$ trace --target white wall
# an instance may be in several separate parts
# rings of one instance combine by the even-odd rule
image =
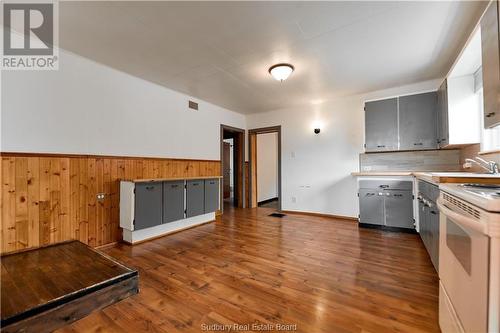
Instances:
[[[166,157],[204,159],[220,159],[220,123],[246,129],[245,116],[199,100],[199,111],[188,110],[188,96],[110,68],[73,54],[60,50],[59,71],[2,71],[1,134],[1,151],[40,152]]]
[[[258,202],[278,197],[278,146],[277,133],[257,134],[257,198]]]
[[[319,104],[255,114],[247,116],[247,125],[249,129],[269,126],[282,125],[282,209],[287,210],[294,210],[355,217],[358,215],[358,206],[356,180],[350,173],[359,170],[359,153],[363,152],[364,134],[364,101],[432,90],[436,90],[439,85],[439,79],[417,84],[329,101]],[[318,122],[322,132],[317,135],[312,132]]]

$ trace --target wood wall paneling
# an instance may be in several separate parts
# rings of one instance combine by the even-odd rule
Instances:
[[[108,157],[73,155],[2,153],[1,170],[1,198],[0,249],[3,253],[76,239],[95,247],[112,243],[121,240],[121,232],[119,228],[119,180],[128,180],[146,178],[160,178],[194,176],[220,176],[220,160],[190,160],[130,157]],[[105,193],[104,201],[96,201],[96,193]]]

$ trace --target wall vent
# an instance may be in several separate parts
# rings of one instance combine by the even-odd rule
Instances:
[[[190,100],[188,104],[189,108],[194,110],[198,110],[198,103],[195,102]]]

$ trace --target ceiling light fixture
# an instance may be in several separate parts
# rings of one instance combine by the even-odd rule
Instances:
[[[282,82],[288,78],[294,70],[294,66],[290,64],[286,63],[280,63],[275,65],[274,65],[269,68],[269,73],[277,80]]]

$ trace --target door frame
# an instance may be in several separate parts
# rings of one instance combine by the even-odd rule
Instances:
[[[233,142],[233,157],[234,159],[233,166],[235,170],[233,170],[234,184],[235,185],[234,192],[234,198],[237,203],[237,207],[244,208],[245,206],[245,131],[246,130],[222,124],[220,126],[220,173],[223,177],[223,153],[224,131],[233,132],[237,138]],[[221,199],[221,211],[223,211],[223,178],[222,176],[221,181],[220,201]]]
[[[250,208],[254,208],[258,206],[257,197],[257,191],[255,187],[257,182],[257,178],[256,139],[258,134],[277,133],[278,155],[277,153],[278,165],[278,211],[282,211],[282,162],[281,153],[282,149],[281,144],[282,139],[281,125],[258,128],[248,130],[249,170],[248,185],[249,189],[248,193],[249,197],[248,203]]]

